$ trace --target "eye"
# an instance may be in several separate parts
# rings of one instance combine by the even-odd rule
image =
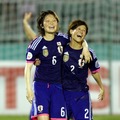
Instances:
[[[56,18],[55,20],[54,18],[53,22],[57,22]]]
[[[85,32],[85,30],[83,30],[81,31]]]
[[[79,27],[78,30],[81,30]]]
[[[45,20],[45,22],[51,22],[49,20]]]

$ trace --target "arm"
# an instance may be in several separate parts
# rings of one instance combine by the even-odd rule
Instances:
[[[27,98],[30,103],[32,103],[33,97],[34,97],[31,85],[31,80],[30,82],[31,78],[31,71],[33,64],[34,63],[26,63],[24,72],[24,76],[26,85],[26,93],[27,91],[26,96]]]
[[[103,100],[104,96],[104,89],[101,79],[100,75],[97,71],[96,73],[93,73],[92,75],[95,80],[100,88],[100,92],[98,96],[99,101],[100,100]]]
[[[35,32],[33,30],[29,24],[29,20],[30,20],[32,14],[30,13],[25,13],[23,21],[23,25],[25,33],[29,40],[32,40],[36,38],[37,36]]]
[[[85,39],[84,42],[82,44],[83,47],[82,56],[84,56],[85,61],[89,63],[90,61],[91,59],[92,61],[92,57],[88,49],[88,44]]]

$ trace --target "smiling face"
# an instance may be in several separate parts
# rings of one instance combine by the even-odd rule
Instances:
[[[46,11],[41,11],[41,13],[39,15],[37,19],[37,25],[38,31],[41,36],[45,36],[47,33],[50,34],[56,34],[54,33],[58,32],[59,28],[59,19],[57,15],[54,11],[48,10]]]
[[[86,35],[86,26],[85,25],[81,25],[79,26],[75,29],[72,30],[71,28],[70,32],[72,40],[78,43],[82,43]]]
[[[45,33],[56,33],[58,29],[58,22],[56,18],[51,14],[50,14],[46,16],[43,22],[43,26],[45,31]]]

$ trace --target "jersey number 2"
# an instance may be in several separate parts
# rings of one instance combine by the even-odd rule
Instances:
[[[85,109],[85,113],[84,118],[88,119],[90,117],[88,116],[89,110],[87,109]]]

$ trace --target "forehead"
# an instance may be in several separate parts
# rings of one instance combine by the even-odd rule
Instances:
[[[86,26],[84,25],[80,25],[75,29],[86,29]]]
[[[45,16],[45,19],[56,19],[54,15],[50,14],[49,14]]]

